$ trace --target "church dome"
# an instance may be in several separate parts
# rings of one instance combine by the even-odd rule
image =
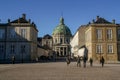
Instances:
[[[60,21],[60,22],[58,26],[56,26],[56,27],[53,31],[52,35],[62,34],[65,35],[70,35],[71,36],[72,35],[70,29],[64,24],[64,20],[61,16]]]

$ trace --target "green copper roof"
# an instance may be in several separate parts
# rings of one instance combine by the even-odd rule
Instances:
[[[59,25],[53,30],[53,31],[52,35],[61,34],[67,35],[71,35],[71,31],[70,30],[64,23],[64,20],[61,16],[60,21]]]

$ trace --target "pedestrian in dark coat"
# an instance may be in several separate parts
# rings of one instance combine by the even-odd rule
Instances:
[[[12,64],[16,63],[15,62],[15,56],[12,56]]]
[[[77,67],[81,67],[81,60],[79,56],[78,55],[77,62]]]
[[[87,59],[88,58],[84,57],[83,60],[84,69],[86,67],[86,63]]]
[[[102,59],[101,57],[100,61],[102,65],[103,68],[104,64],[105,61],[102,55]]]
[[[67,65],[68,67],[70,63],[70,58],[69,55],[66,59]]]
[[[93,59],[91,57],[89,61],[90,63],[91,68],[93,65]]]

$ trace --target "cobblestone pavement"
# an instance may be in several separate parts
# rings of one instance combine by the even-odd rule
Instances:
[[[0,80],[120,80],[120,64],[104,64],[106,65],[102,68],[100,64],[94,64],[93,68],[92,66],[91,68],[87,62],[87,67],[85,68],[84,69],[82,65],[82,67],[78,67],[76,66],[76,62],[72,62],[68,67],[65,62],[56,62],[54,63],[40,63],[18,64],[0,64]]]

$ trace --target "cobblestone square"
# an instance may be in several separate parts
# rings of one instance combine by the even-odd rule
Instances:
[[[120,64],[105,64],[105,65],[102,69],[101,64],[93,64],[93,67],[90,67],[89,63],[87,63],[87,67],[85,68],[84,69],[82,65],[82,67],[78,67],[76,66],[76,62],[71,62],[71,63],[68,67],[65,62],[54,62],[50,63],[36,63],[20,64],[0,64],[0,80],[120,80]]]

